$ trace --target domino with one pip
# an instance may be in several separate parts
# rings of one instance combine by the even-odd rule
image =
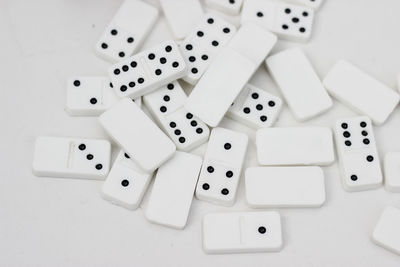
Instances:
[[[103,33],[95,48],[97,54],[110,61],[117,62],[129,57],[133,53],[138,50],[150,32],[158,17],[158,10],[150,5],[142,1],[132,0],[125,0]]]
[[[211,254],[243,253],[264,252],[276,252],[281,250],[283,246],[281,220],[279,213],[272,211],[264,211],[260,212],[242,212],[220,213],[212,213],[204,216],[202,225],[203,245],[203,249],[206,253]]]
[[[243,0],[205,0],[206,5],[219,11],[230,15],[238,15],[240,12],[243,2]]]
[[[196,189],[196,197],[201,200],[207,201],[221,205],[230,206],[234,204],[237,189],[241,173],[243,163],[246,153],[248,142],[248,138],[245,134],[222,128],[214,128],[211,133],[210,138],[204,158],[203,165],[200,174]]]
[[[146,172],[151,172],[160,166],[172,156],[176,149],[175,145],[137,105],[129,99],[124,98],[110,108],[99,117],[100,123],[112,139]]]
[[[186,111],[186,110],[183,106],[187,98],[186,94],[178,82],[175,81],[143,97],[145,104],[152,115],[164,131],[172,139],[179,150],[185,151],[189,151],[206,142],[208,139],[210,131],[207,125],[192,114]]]
[[[248,168],[245,173],[245,189],[246,199],[249,206],[255,208],[302,208],[321,207],[325,201],[325,187],[323,170],[319,167],[313,166],[303,166],[301,167],[258,167]]]
[[[271,127],[273,128],[259,129],[256,134],[256,142],[258,162],[262,165],[330,165],[334,160],[334,150],[332,132],[330,128],[322,127]]]
[[[296,119],[300,121],[304,121],[321,114],[331,108],[332,104],[332,101],[322,84],[314,69],[305,55],[299,48],[291,48],[271,56],[266,60],[266,64],[271,74],[281,91],[288,105]]]
[[[314,16],[314,10],[308,7],[276,1],[254,0],[248,0],[243,3],[241,22],[242,24],[249,23],[254,23],[269,30],[278,35],[279,38],[291,41],[307,41],[311,35]]]
[[[383,212],[372,234],[372,238],[373,242],[382,247],[395,253],[400,255],[400,227],[399,229],[400,221],[400,209],[394,207],[388,206]]]
[[[117,205],[133,210],[138,208],[147,189],[153,173],[146,173],[133,161],[130,158],[126,153],[121,150],[118,155],[104,183],[103,184],[101,194],[103,198]]]
[[[111,149],[111,145],[107,140],[58,137],[41,136],[36,139],[33,160],[33,173],[37,176],[68,178],[94,179],[103,180],[107,175],[110,167]]]
[[[374,124],[379,125],[385,122],[399,102],[400,97],[397,93],[379,81],[359,69],[347,61],[341,60],[331,69],[323,81],[326,88],[331,95],[360,114],[367,116],[372,120]]]
[[[350,191],[359,191],[372,189],[381,186],[383,180],[377,148],[371,121],[368,117],[362,116],[339,119],[336,123],[335,132],[336,145],[342,176],[342,183],[345,190]]]
[[[395,192],[400,193],[400,152],[390,152],[385,155],[384,160],[384,181],[386,190],[393,192]]]
[[[188,111],[199,117],[203,121],[210,126],[214,127],[218,125],[231,105],[275,44],[277,40],[275,35],[255,25],[249,24],[242,26],[230,42],[215,59],[194,88],[185,105]]]
[[[160,3],[167,22],[175,38],[182,39],[186,37],[195,25],[199,22],[203,15],[203,11],[199,0],[161,0]]]
[[[108,72],[117,95],[121,97],[128,97],[135,98],[151,92],[152,91],[168,83],[185,76],[187,71],[185,61],[181,54],[177,45],[173,40],[167,40],[151,48],[141,52],[129,58],[110,67]]]
[[[158,169],[145,214],[146,218],[152,222],[170,227],[179,229],[183,229],[186,225],[195,188],[202,162],[201,157],[191,154],[177,151],[172,158]]]

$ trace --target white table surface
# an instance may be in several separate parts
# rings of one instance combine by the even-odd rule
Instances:
[[[186,229],[182,231],[174,230],[148,223],[143,215],[143,210],[129,211],[111,204],[100,198],[99,193],[102,182],[96,181],[38,178],[31,174],[33,143],[37,135],[51,135],[101,138],[106,136],[95,118],[70,117],[64,112],[66,79],[74,75],[105,75],[108,64],[94,55],[92,47],[122,1],[102,0],[69,1],[65,0],[1,0],[0,5],[0,86],[1,90],[0,107],[1,136],[0,147],[1,176],[0,181],[0,266],[317,266],[400,266],[400,257],[372,244],[370,234],[382,210],[388,205],[400,206],[400,194],[389,193],[382,188],[366,192],[348,193],[342,190],[337,163],[325,169],[327,196],[326,204],[321,209],[279,209],[283,219],[284,249],[279,253],[207,256],[201,249],[201,217],[212,211],[226,211],[249,210],[244,202],[243,181],[241,182],[236,204],[229,209],[194,200]],[[393,88],[396,88],[396,77],[400,72],[400,15],[400,0],[327,0],[316,16],[312,40],[302,46],[321,77],[325,75],[336,60],[343,58],[349,60]],[[400,150],[400,111],[397,107],[395,112],[383,126],[375,129],[381,160],[386,152]],[[336,101],[334,107],[327,113],[304,124],[331,126],[336,118],[355,114]],[[222,126],[248,133],[251,139],[246,166],[255,166],[254,131],[229,120],[223,120]],[[263,65],[252,80],[254,84],[268,91],[279,94]],[[146,43],[146,47],[168,38],[170,32],[162,18]],[[285,105],[277,125],[298,125]],[[279,42],[273,52],[299,44]],[[203,146],[193,152],[200,154],[205,150]]]

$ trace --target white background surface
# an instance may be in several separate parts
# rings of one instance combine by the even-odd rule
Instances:
[[[327,202],[321,209],[290,209],[280,210],[283,220],[285,248],[279,253],[208,256],[201,250],[201,217],[210,211],[247,210],[241,182],[236,204],[231,208],[225,208],[194,200],[186,229],[182,232],[147,223],[140,208],[133,212],[113,205],[101,199],[99,193],[101,182],[80,180],[35,178],[30,171],[34,138],[39,135],[51,135],[101,138],[105,136],[95,118],[71,118],[64,112],[66,79],[74,75],[104,75],[109,64],[96,57],[92,47],[122,1],[107,0],[52,0],[44,1],[0,0],[0,86],[1,90],[0,107],[1,136],[0,145],[1,176],[0,181],[0,266],[386,266],[400,266],[400,257],[376,246],[370,240],[370,234],[382,210],[388,205],[400,206],[400,194],[387,193],[383,188],[367,192],[347,193],[341,187],[337,164],[324,169],[326,176]],[[396,76],[400,71],[399,0],[327,0],[316,16],[312,41],[302,46],[322,78],[337,59],[343,58],[349,60],[393,88],[396,88]],[[400,150],[400,111],[398,107],[387,123],[375,130],[381,158],[388,151]],[[336,118],[355,114],[335,101],[334,107],[327,113],[305,124],[331,126]],[[254,131],[228,120],[224,120],[222,126],[247,132],[251,140],[246,166],[255,166]],[[267,74],[262,66],[251,82],[270,92],[279,93]],[[152,45],[170,36],[162,18],[144,46]],[[297,125],[286,106],[277,125]],[[297,44],[279,42],[274,52]],[[202,153],[204,146],[194,152]]]

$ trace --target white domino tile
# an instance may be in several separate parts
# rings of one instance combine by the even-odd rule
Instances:
[[[388,206],[383,212],[373,232],[372,236],[372,240],[378,245],[382,247],[395,253],[400,255],[400,227],[399,229],[400,221],[400,209],[394,207]]]
[[[182,151],[189,151],[206,142],[208,139],[210,131],[206,124],[198,118],[186,110],[183,106],[187,98],[185,93],[179,83],[176,81],[166,85],[155,91],[143,97],[146,106],[152,115],[164,131],[174,142],[178,149]]]
[[[37,176],[64,178],[97,179],[100,180],[104,179],[107,175],[110,167],[111,145],[107,140],[60,137],[41,136],[36,139],[33,160],[33,173]]]
[[[236,32],[236,27],[220,18],[214,14],[209,13],[204,16],[200,22],[183,41],[180,46],[182,54],[185,58],[188,69],[187,76],[183,77],[183,80],[193,85],[200,79],[210,64],[219,53],[227,44],[229,42]]]
[[[194,88],[185,105],[188,111],[199,117],[203,121],[210,126],[215,127],[218,125],[236,98],[263,61],[277,41],[276,36],[265,30],[255,25],[243,25],[238,31],[226,48],[220,53],[212,63]]]
[[[113,86],[117,95],[121,97],[128,97],[135,98],[151,92],[168,83],[185,76],[187,71],[185,60],[181,54],[177,45],[173,40],[167,40],[146,50],[140,52],[110,67],[108,71]]]
[[[209,254],[247,253],[262,252],[276,252],[281,250],[283,246],[281,219],[279,213],[272,211],[264,211],[260,212],[242,212],[220,213],[213,213],[205,215],[203,219],[202,229],[203,239],[203,250]]]
[[[232,119],[237,121],[249,127],[257,129],[262,128],[271,127],[276,121],[280,113],[282,106],[282,101],[280,98],[252,85],[247,84],[243,89],[232,105],[229,109],[226,115]]]
[[[125,0],[118,10],[110,23],[106,28],[96,45],[95,50],[97,54],[107,60],[114,62],[120,61],[130,56],[141,47],[144,41],[152,29],[158,17],[158,10],[154,7],[142,1],[134,0]]]
[[[310,38],[312,30],[314,17],[314,10],[310,7],[278,1],[252,0],[247,0],[243,3],[241,22],[242,24],[249,23],[254,23],[267,29],[278,35],[279,38],[291,41],[306,41]]]
[[[230,15],[237,15],[240,13],[243,2],[243,0],[205,0],[206,5],[214,9],[227,14]]]
[[[348,191],[359,191],[373,189],[382,185],[383,178],[377,149],[371,121],[368,117],[361,116],[357,117],[353,117],[340,119],[336,122],[335,129],[335,134],[336,146],[341,170],[342,182],[344,189]]]
[[[230,206],[234,205],[238,185],[240,179],[243,162],[245,158],[248,142],[248,138],[245,134],[222,128],[214,128],[211,133],[199,178],[196,189],[196,197],[201,200],[211,202],[219,205]]]
[[[320,114],[330,109],[333,103],[327,92],[322,84],[313,67],[303,52],[298,48],[290,48],[267,58],[266,63],[271,75],[274,79],[281,91],[290,109],[297,120],[302,121],[307,120]]]
[[[399,102],[399,94],[393,90],[374,78],[370,76],[347,61],[342,60],[337,62],[324,79],[323,83],[330,94],[341,102],[360,114],[370,117],[374,124],[379,125],[385,122]]]
[[[400,193],[400,152],[390,152],[385,155],[384,160],[384,181],[386,190],[393,192]]]
[[[255,208],[304,208],[321,207],[325,201],[325,187],[323,170],[319,167],[313,166],[303,166],[301,167],[258,167],[248,168],[245,173],[245,189],[246,199],[249,206]]]
[[[186,225],[197,180],[202,163],[201,157],[183,152],[176,152],[173,157],[158,169],[147,207],[145,216],[149,221],[169,227],[180,229],[183,229]]]
[[[256,134],[256,142],[258,162],[262,165],[330,165],[334,160],[334,149],[332,133],[331,129],[326,127],[271,127],[273,128],[259,129]]]
[[[166,18],[168,24],[175,38],[182,39],[186,37],[195,25],[199,22],[203,15],[203,11],[199,0],[161,0],[160,2],[162,10]]]
[[[172,156],[176,149],[175,145],[137,105],[129,99],[124,98],[108,110],[102,114],[99,118],[100,123],[112,139],[146,172],[152,172]]]
[[[121,150],[118,155],[102,187],[101,195],[105,199],[117,205],[133,210],[138,208],[147,189],[153,173],[146,173],[133,161],[130,158],[126,153]]]

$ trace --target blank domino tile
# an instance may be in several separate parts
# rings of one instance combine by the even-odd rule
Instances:
[[[336,121],[335,132],[336,145],[342,176],[342,183],[345,190],[350,191],[359,191],[373,189],[381,186],[383,180],[377,148],[371,121],[368,117],[362,116],[345,118]]]
[[[235,200],[237,189],[241,175],[242,166],[245,158],[248,142],[248,136],[245,134],[222,128],[214,128],[211,133],[210,138],[204,158],[202,169],[199,178],[196,189],[196,197],[201,200],[207,201],[221,205],[229,206],[233,205]]]
[[[203,11],[199,0],[161,0],[160,3],[168,24],[174,36],[178,39],[182,39],[186,37],[195,25],[199,22],[203,15]]]
[[[265,211],[261,212],[244,212],[222,213],[212,213],[204,216],[202,225],[203,235],[203,250],[209,254],[247,253],[260,252],[276,252],[281,250],[283,245],[281,223],[280,215],[276,212],[272,211]]]
[[[101,194],[103,198],[117,205],[134,210],[138,207],[146,191],[152,176],[152,173],[145,173],[135,162],[131,160],[129,156],[121,150],[118,155],[111,169],[106,180],[103,184]]]
[[[33,173],[37,176],[69,178],[96,179],[104,179],[107,175],[110,167],[111,149],[111,145],[107,140],[58,137],[41,136],[36,139],[33,161]]]
[[[130,97],[135,98],[151,92],[168,83],[185,76],[187,72],[186,64],[184,59],[179,50],[179,48],[174,40],[168,40],[136,54],[129,58],[110,67],[108,70],[109,75],[116,93],[120,97]]]
[[[393,207],[388,206],[383,212],[373,232],[372,236],[372,240],[378,245],[395,253],[400,255],[400,209]]]
[[[312,118],[328,110],[332,105],[332,101],[322,84],[314,69],[305,55],[299,48],[292,48],[271,56],[266,60],[266,64],[272,76],[278,85],[293,114],[297,120],[302,121]]]
[[[95,49],[97,54],[110,61],[116,62],[127,58],[139,48],[150,32],[158,17],[158,10],[154,7],[141,1],[133,0],[125,0],[103,33],[96,45]]]
[[[240,12],[243,2],[243,0],[205,0],[206,5],[217,10],[230,15],[238,15]]]
[[[399,102],[399,95],[394,91],[348,62],[341,59],[329,72],[323,82],[326,88],[330,94],[357,112],[370,117],[374,124],[379,125],[385,122]]]
[[[278,35],[279,38],[291,41],[306,41],[310,38],[312,30],[314,17],[314,10],[306,6],[281,2],[282,1],[251,0],[246,0],[243,5],[241,17],[241,24],[253,23],[265,28]]]
[[[256,134],[256,142],[258,161],[260,165],[330,165],[334,160],[334,150],[332,132],[330,128],[322,127],[271,127],[273,128],[259,129]]]
[[[152,172],[172,156],[176,149],[175,145],[137,105],[129,99],[124,98],[108,110],[102,114],[99,118],[100,123],[113,140],[146,172]]]
[[[316,207],[322,206],[325,201],[325,187],[323,170],[319,167],[311,166],[305,167],[260,167],[248,168],[245,173],[245,185],[246,199],[249,206],[255,208],[265,208]]]
[[[183,152],[176,152],[174,156],[171,159],[158,169],[146,211],[146,218],[151,222],[182,230],[186,224],[196,184],[202,163],[201,157]]]
[[[280,98],[252,85],[247,84],[229,109],[226,115],[232,119],[244,124],[248,126],[256,129],[269,127],[273,125],[277,119],[282,107],[282,101]]]
[[[384,159],[384,175],[385,187],[388,191],[400,193],[400,152],[390,152],[388,153],[387,153]]]
[[[212,63],[194,88],[185,105],[188,110],[209,125],[213,127],[217,126],[236,98],[275,44],[277,40],[276,36],[258,26],[249,24],[241,27],[228,45],[216,58]]]

